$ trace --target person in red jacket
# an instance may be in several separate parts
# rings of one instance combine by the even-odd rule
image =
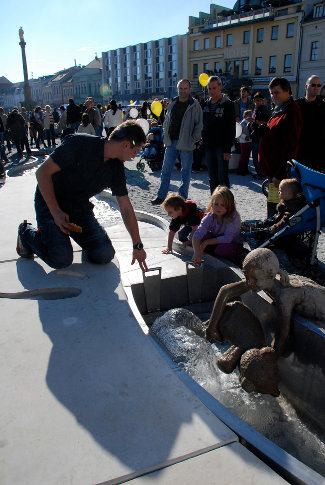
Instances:
[[[287,177],[287,161],[297,158],[299,147],[299,140],[302,128],[303,122],[301,111],[298,105],[292,98],[290,84],[287,79],[278,77],[272,79],[269,85],[269,89],[272,100],[275,106],[272,115],[267,124],[267,130],[261,141],[258,159],[258,170],[259,174],[269,177],[277,188],[281,180]]]

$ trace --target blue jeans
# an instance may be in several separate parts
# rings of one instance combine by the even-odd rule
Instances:
[[[22,156],[23,154],[23,149],[25,145],[27,153],[31,152],[28,140],[26,131],[24,130],[20,132],[14,132],[12,133],[12,137],[14,141],[15,147],[16,145],[18,155]]]
[[[86,254],[89,261],[96,264],[107,264],[114,258],[115,251],[108,236],[96,219],[92,211],[74,217],[72,221],[82,227],[82,233],[72,232],[70,236],[62,232],[55,223],[45,203],[41,200],[35,198],[35,208],[38,227],[36,231],[31,225],[27,225],[21,229],[20,234],[21,240],[25,248],[29,250],[38,256],[51,267],[57,269],[66,267],[73,263],[73,249],[70,241],[70,237],[82,247]]]
[[[258,165],[258,155],[259,151],[260,139],[259,139],[252,141],[252,156],[254,167],[257,173]]]
[[[73,133],[77,132],[80,125],[80,122],[74,122],[70,124],[70,129],[74,131],[72,131]]]
[[[51,142],[52,140],[52,145],[55,146],[55,134],[54,125],[50,125],[50,127],[49,129],[45,129],[44,132],[45,136],[47,140],[48,146],[49,147],[51,146]]]
[[[178,155],[180,155],[181,163],[181,173],[182,181],[178,191],[181,196],[186,200],[188,196],[189,185],[190,185],[191,172],[193,160],[193,151],[187,151],[177,150],[176,147],[178,140],[173,140],[172,145],[166,148],[163,163],[161,174],[161,180],[160,187],[158,193],[158,198],[165,199],[169,189],[170,182],[172,171]]]
[[[4,141],[4,133],[2,132],[0,132],[0,156],[1,160],[8,161],[8,159],[5,152]]]
[[[214,148],[206,147],[205,152],[205,160],[207,165],[209,176],[210,191],[211,195],[215,189],[218,185],[230,186],[228,172],[229,161],[224,159],[224,151],[220,148]]]
[[[180,242],[187,242],[192,231],[192,227],[190,226],[183,226],[183,227],[178,233],[178,238]]]

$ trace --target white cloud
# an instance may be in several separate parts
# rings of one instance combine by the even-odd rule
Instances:
[[[93,47],[87,46],[79,48],[78,47],[77,52],[90,52],[94,51]]]

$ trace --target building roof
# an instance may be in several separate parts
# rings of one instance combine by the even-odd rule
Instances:
[[[0,85],[12,85],[12,82],[7,79],[6,77],[2,76],[0,78]]]
[[[102,58],[98,58],[97,55],[90,63],[83,67],[87,68],[85,69],[90,68],[97,68],[102,69]]]

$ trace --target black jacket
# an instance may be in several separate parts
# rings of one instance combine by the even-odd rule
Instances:
[[[205,145],[210,148],[221,148],[224,153],[230,153],[235,140],[236,127],[235,116],[235,111],[233,102],[230,99],[223,95],[221,99],[216,103],[217,105],[214,113],[211,106],[211,99],[205,101],[202,108],[203,112],[203,125],[202,138]]]
[[[69,104],[66,109],[67,113],[67,123],[69,124],[79,122],[81,121],[81,114],[80,109],[77,105],[73,103],[74,104]]]
[[[23,117],[18,113],[14,111],[9,114],[7,120],[7,129],[10,129],[12,133],[17,133],[21,132],[25,130],[25,121]]]

